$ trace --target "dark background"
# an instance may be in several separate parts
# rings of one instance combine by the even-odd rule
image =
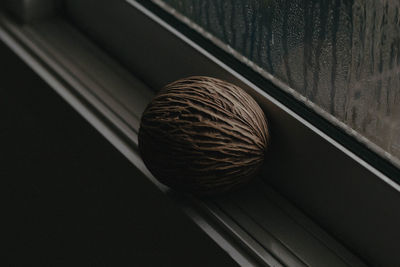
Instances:
[[[0,43],[0,173],[1,187],[5,189],[5,198],[2,219],[6,224],[2,240],[6,248],[7,266],[27,265],[32,266],[120,266],[236,266],[233,260],[186,217],[173,203],[145,178],[110,144],[7,48]]]

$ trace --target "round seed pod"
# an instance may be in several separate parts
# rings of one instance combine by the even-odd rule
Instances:
[[[144,162],[152,174],[162,183],[176,190],[201,195],[210,195],[228,191],[250,180],[257,172],[263,162],[269,139],[269,134],[265,115],[255,100],[240,88],[232,84],[214,78],[199,76],[179,80],[169,84],[159,91],[143,113],[139,133],[139,149]]]

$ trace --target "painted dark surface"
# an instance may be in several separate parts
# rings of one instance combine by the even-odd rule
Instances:
[[[310,101],[316,111],[342,126],[360,138],[365,137],[374,144],[372,148],[398,165],[400,154],[400,1],[374,0],[369,1],[359,0],[346,1],[342,0],[265,0],[231,1],[221,0],[153,0],[158,3],[165,4],[186,17],[243,56],[294,89],[290,92],[300,100],[306,102]]]

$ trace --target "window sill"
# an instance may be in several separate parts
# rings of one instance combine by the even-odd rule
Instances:
[[[153,76],[151,80],[145,79],[145,85],[63,19],[54,18],[24,26],[15,24],[3,13],[0,18],[0,39],[8,45],[55,90],[158,187],[167,194],[207,233],[241,265],[300,266],[364,266],[363,262],[355,256],[290,202],[295,203],[341,239],[356,247],[372,236],[362,239],[350,236],[348,224],[356,224],[372,216],[359,209],[370,202],[369,210],[377,214],[383,205],[389,209],[384,211],[392,219],[391,224],[398,225],[400,219],[393,204],[398,202],[398,192],[383,180],[377,179],[372,167],[365,168],[366,164],[293,112],[209,53],[169,26],[153,13],[137,3],[134,10],[137,24],[156,35],[165,37],[165,44],[182,54],[176,56],[176,62],[182,66],[194,60],[198,63],[196,67],[186,68],[166,68],[168,58],[163,50],[157,49],[157,45],[145,38],[139,41],[148,45],[160,62],[151,66],[137,66],[141,78]],[[140,116],[153,94],[149,86],[157,88],[171,80],[193,74],[216,76],[235,83],[246,89],[260,102],[272,121],[278,148],[273,148],[267,174],[270,186],[260,179],[245,189],[218,199],[205,201],[187,196],[177,195],[158,183],[146,169],[137,151],[137,135]],[[377,186],[370,187],[368,183],[358,191],[358,199],[352,203],[346,202],[358,186],[356,179],[361,178],[368,182],[377,181]],[[307,176],[309,167],[301,165],[305,162],[311,163],[314,156],[318,157],[314,171],[320,175],[329,171],[328,177]],[[137,50],[132,52],[136,57],[136,62],[144,62],[146,54]],[[344,169],[340,170],[335,166],[326,167],[334,158]],[[364,226],[358,229],[357,235],[363,234],[370,229]],[[353,181],[347,173],[345,180],[340,177],[352,169]],[[382,195],[378,202],[368,197]],[[313,198],[320,197],[321,203],[313,203]],[[303,142],[313,142],[313,146],[307,150],[308,144]],[[337,223],[344,217],[348,218],[347,222]],[[373,255],[367,254],[367,259],[372,261]],[[324,213],[324,209],[331,209],[330,214]],[[294,168],[285,168],[282,164],[290,165]],[[306,160],[298,161],[307,153]],[[307,199],[304,194],[312,194]],[[285,197],[275,191],[283,192]],[[379,243],[387,241],[384,237]],[[338,200],[338,194],[344,197]],[[326,154],[325,159],[319,157]],[[286,158],[285,163],[280,160]]]

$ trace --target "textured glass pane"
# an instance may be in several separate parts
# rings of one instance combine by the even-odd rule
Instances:
[[[152,0],[202,33],[211,33],[213,41],[264,75],[271,74],[288,85],[286,90],[305,103],[309,105],[317,112],[354,135],[373,149],[399,166],[400,148],[400,1],[394,0],[252,0],[243,1],[223,0]]]

